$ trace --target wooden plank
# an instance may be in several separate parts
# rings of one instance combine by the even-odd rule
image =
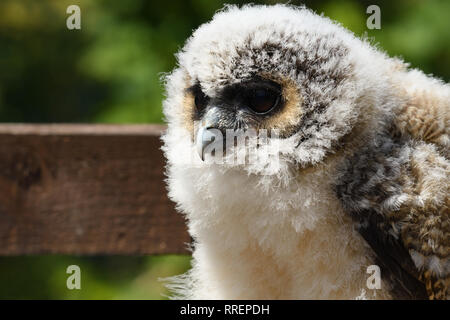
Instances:
[[[175,211],[173,203],[168,200],[164,179],[164,159],[161,149],[160,134],[165,127],[157,125],[50,125],[0,124],[0,255],[47,254],[66,254],[89,255],[187,253],[187,244],[190,240],[186,230],[183,217]]]

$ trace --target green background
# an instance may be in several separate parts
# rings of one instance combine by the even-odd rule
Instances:
[[[0,0],[0,122],[149,123],[162,122],[161,102],[164,96],[160,80],[162,73],[171,71],[175,64],[174,54],[194,29],[211,18],[215,11],[223,7],[223,2],[214,0],[151,1],[137,0],[82,0]],[[158,278],[182,273],[189,268],[190,257],[184,256],[120,257],[81,257],[56,256],[0,257],[0,299],[162,299],[166,293]],[[391,55],[401,56],[413,66],[439,77],[448,82],[450,75],[450,0],[344,1],[315,1],[291,1],[292,5],[304,3],[309,7],[338,21],[358,35],[366,34]],[[82,290],[68,290],[66,286],[66,267],[72,264],[80,265],[82,274]],[[66,7],[75,3],[81,7],[81,30],[69,31],[66,27]],[[366,7],[375,3],[381,7],[381,30],[366,30]],[[256,3],[274,3],[277,1],[252,1]],[[243,3],[238,0],[227,3]]]

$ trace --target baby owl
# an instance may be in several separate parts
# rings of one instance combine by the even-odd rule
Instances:
[[[450,282],[449,143],[450,86],[419,71],[373,47],[367,40],[359,39],[338,24],[303,7],[276,5],[272,6],[228,6],[195,31],[178,55],[178,67],[166,77],[166,98],[163,106],[168,128],[163,137],[169,195],[186,218],[193,243],[192,269],[186,274],[172,278],[169,285],[176,298],[205,299],[448,299]],[[247,149],[254,136],[249,136],[246,143],[236,142],[252,130],[257,133],[254,158],[244,157],[244,161],[207,161],[219,155],[226,160]],[[368,266],[379,266],[380,286],[370,286]],[[229,131],[236,133],[229,143]],[[222,154],[216,146],[225,146]],[[216,147],[208,154],[212,142]]]

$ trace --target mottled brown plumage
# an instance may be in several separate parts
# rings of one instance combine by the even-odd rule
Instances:
[[[412,298],[449,299],[450,263],[450,213],[449,208],[450,182],[449,140],[448,135],[450,102],[444,86],[434,83],[425,83],[425,88],[416,88],[410,85],[410,78],[418,75],[411,74],[405,69],[398,75],[407,80],[399,84],[399,94],[403,105],[398,107],[391,124],[385,132],[381,131],[376,134],[376,139],[362,149],[357,149],[344,167],[344,179],[338,182],[337,192],[345,207],[359,224],[358,229],[377,254],[377,260],[384,268],[384,276],[391,283],[393,296],[399,298]],[[415,80],[416,84],[427,79],[420,74]]]
[[[445,299],[449,297],[450,272],[450,180],[449,138],[450,102],[446,96],[441,97],[435,88],[435,92],[431,89],[417,89],[407,93],[407,101],[396,117],[395,124],[402,135],[407,135],[418,144],[414,152],[420,155],[412,156],[410,164],[404,178],[405,189],[412,199],[418,200],[402,206],[398,212],[399,221],[408,221],[407,227],[402,230],[401,236],[406,248],[415,255],[421,255],[428,263],[418,270],[420,280],[424,283],[430,299]],[[440,274],[431,266],[432,260],[441,265]],[[429,179],[435,171],[442,179]]]

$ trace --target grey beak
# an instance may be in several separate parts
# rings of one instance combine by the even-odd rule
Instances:
[[[218,129],[219,125],[219,113],[217,107],[213,107],[207,111],[198,127],[197,133],[195,139],[196,149],[203,162],[205,158],[205,151],[208,149],[221,148],[223,147],[223,137],[222,133],[220,129]],[[207,147],[211,145],[211,148]]]

